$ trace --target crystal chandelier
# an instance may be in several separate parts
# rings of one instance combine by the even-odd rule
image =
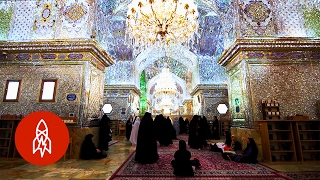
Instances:
[[[194,33],[197,33],[198,25],[198,14],[197,7],[192,0],[133,0],[128,7],[126,26],[126,40],[127,44],[140,50],[144,49],[152,45],[156,45],[160,46],[179,43],[180,44],[189,45],[194,42]]]
[[[177,88],[174,80],[173,79],[168,67],[167,68],[167,64],[165,64],[164,69],[163,67],[162,71],[159,76],[160,76],[158,81],[155,87],[155,94],[157,98],[161,99],[157,106],[158,108],[156,109],[164,110],[164,114],[167,114],[176,108],[176,98]]]
[[[175,95],[177,91],[177,88],[173,79],[172,78],[172,74],[170,72],[168,66],[167,68],[167,64],[165,64],[164,67],[161,72],[159,76],[160,76],[158,81],[155,87],[155,93],[158,94]]]

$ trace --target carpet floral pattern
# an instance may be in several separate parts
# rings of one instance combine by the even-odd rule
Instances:
[[[232,161],[224,160],[221,155],[221,153],[213,152],[207,149],[201,150],[192,149],[188,148],[192,154],[192,158],[196,158],[200,160],[201,166],[195,170],[195,177],[180,177],[183,179],[280,179],[291,179],[278,173],[277,171],[260,164],[249,164],[237,163]],[[178,179],[180,178],[173,175],[173,169],[170,163],[173,158],[174,153],[178,148],[178,141],[175,141],[174,144],[167,146],[158,146],[159,159],[156,163],[152,164],[143,165],[138,163],[134,161],[135,153],[134,151],[129,158],[125,161],[113,175],[110,179],[124,180],[129,179],[171,179],[173,178]]]

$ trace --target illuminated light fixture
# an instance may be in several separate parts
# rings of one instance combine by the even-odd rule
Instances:
[[[164,114],[168,114],[172,111],[170,110],[176,110],[174,109],[175,105],[174,102],[176,98],[177,88],[175,82],[172,77],[172,73],[169,70],[166,63],[165,62],[164,67],[159,75],[160,76],[155,87],[155,93],[157,97],[157,98],[161,99],[160,103],[158,104],[159,108],[164,110]]]
[[[103,108],[102,109],[105,114],[110,114],[112,110],[112,108],[111,104],[104,104]]]
[[[226,104],[219,104],[217,108],[218,112],[221,114],[226,114],[227,110],[228,112],[228,106],[227,108]]]
[[[162,94],[171,95],[175,95],[177,91],[177,88],[174,80],[173,80],[171,72],[170,72],[167,64],[165,62],[164,67],[159,75],[160,76],[155,87],[155,90],[156,94]]]
[[[197,33],[198,25],[198,14],[197,7],[192,0],[133,0],[128,6],[126,26],[126,40],[127,44],[133,47],[139,48],[140,50],[148,47],[152,45],[157,45],[159,46],[173,44],[187,44],[185,45],[193,44],[194,34]]]

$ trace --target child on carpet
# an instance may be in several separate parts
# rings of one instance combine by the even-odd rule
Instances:
[[[194,167],[198,167],[201,165],[198,159],[194,158],[193,160],[190,160],[191,156],[191,152],[186,149],[186,143],[184,140],[180,140],[179,143],[179,150],[178,150],[175,152],[174,157],[175,159],[171,161],[171,165],[173,166],[174,170],[174,174],[178,176],[193,176],[194,174],[193,169],[194,171],[193,165]]]

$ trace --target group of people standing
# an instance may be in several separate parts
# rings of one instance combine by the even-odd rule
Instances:
[[[189,125],[181,117],[173,121],[180,126],[174,125],[169,117],[165,118],[162,114],[156,116],[154,121],[150,112],[146,112],[142,119],[137,116],[130,116],[126,124],[126,137],[132,144],[136,146],[136,150],[135,161],[144,164],[151,164],[156,162],[159,158],[157,147],[157,142],[158,140],[161,146],[167,146],[173,143],[172,139],[177,139],[176,136],[182,133],[188,133],[188,144],[190,148],[201,149],[208,146],[207,140],[208,138],[220,140],[218,119],[215,115],[212,129],[209,128],[206,117],[202,116],[194,115]],[[97,159],[107,157],[106,151],[108,151],[109,141],[111,141],[110,121],[109,117],[105,114],[100,121],[99,140],[99,145],[97,149],[93,142],[93,134],[87,134],[82,145],[80,157],[82,159]],[[194,167],[199,167],[200,163],[198,159],[191,159],[191,153],[186,149],[187,143],[183,140],[179,140],[179,149],[175,152],[174,157],[175,158],[171,163],[174,169],[174,174],[181,176],[192,176]],[[256,144],[252,138],[248,138],[246,147],[243,153],[230,154],[226,154],[226,157],[237,162],[252,163],[256,162],[258,152]],[[242,150],[241,145],[237,140],[235,136],[232,136],[229,132],[225,132],[226,140],[224,144],[225,150],[232,151]]]
[[[214,116],[215,119],[213,123],[212,130],[210,128],[208,124],[208,122],[205,116],[202,117],[195,114],[190,122],[189,131],[188,145],[192,148],[199,149],[201,149],[208,146],[207,139],[211,139],[220,140],[219,129],[219,125],[218,120],[216,116]]]
[[[171,119],[169,117],[165,118],[162,114],[156,116],[154,120],[149,112],[146,112],[140,121],[140,117],[130,117],[126,124],[128,129],[127,128],[126,138],[133,144],[131,145],[136,145],[136,150],[135,161],[142,164],[151,164],[156,162],[159,158],[157,147],[157,140],[161,146],[167,146],[174,143],[172,140],[177,138],[176,135],[178,134],[172,123]],[[200,164],[199,160],[195,159],[191,160],[191,154],[186,148],[186,142],[180,139],[179,144],[179,148],[174,155],[175,159],[171,163],[174,168],[174,174],[179,175],[188,176],[193,175],[193,171],[192,166],[198,167]]]

